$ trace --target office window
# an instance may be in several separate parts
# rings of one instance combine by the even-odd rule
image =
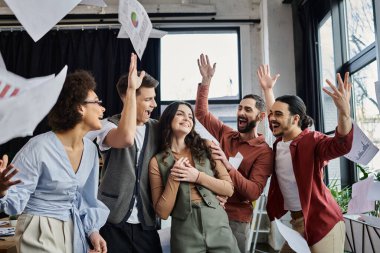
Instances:
[[[346,14],[346,26],[347,30],[348,50],[348,58],[350,59],[355,56],[362,51],[368,46],[375,41],[374,13],[372,2],[372,0],[345,0]]]
[[[319,64],[320,72],[321,87],[328,87],[328,84],[324,80],[328,79],[334,83],[336,79],[335,71],[334,50],[333,39],[332,20],[330,15],[320,23],[318,38],[319,42]],[[337,110],[331,97],[324,92],[321,92],[322,106],[324,122],[324,132],[329,132],[334,131],[337,124]]]
[[[326,87],[329,85],[325,82],[326,78],[335,83],[335,66],[332,21],[331,15],[329,15],[320,23],[318,31],[319,59],[320,78],[321,82],[320,87],[322,91],[322,87]],[[331,97],[324,92],[321,92],[321,97],[323,116],[323,125],[325,133],[332,133],[335,129],[337,125],[337,110],[335,105]],[[341,183],[340,180],[341,176],[340,169],[340,159],[338,158],[330,161],[327,167],[327,180],[330,184],[334,184],[336,187],[340,188]]]
[[[354,105],[355,121],[363,131],[376,146],[380,148],[380,116],[377,104],[375,89],[375,83],[378,79],[377,70],[377,63],[378,62],[374,61],[357,72],[352,75]],[[380,160],[380,153],[378,153],[371,162],[367,165],[371,171],[379,170]]]
[[[191,31],[171,31],[161,39],[161,82],[160,87],[162,103],[175,100],[195,100],[198,83],[202,80],[198,69],[197,60],[201,53],[208,54],[212,63],[217,62],[216,71],[210,89],[209,100],[238,101],[240,97],[239,63],[238,30],[221,30],[205,31],[207,30],[195,31]]]

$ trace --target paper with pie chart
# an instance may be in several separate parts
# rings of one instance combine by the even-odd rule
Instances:
[[[146,47],[147,42],[152,29],[152,24],[146,11],[142,5],[138,1],[134,0],[119,0],[119,21],[122,25],[122,29],[126,31],[137,54],[141,61],[141,59],[143,54]]]

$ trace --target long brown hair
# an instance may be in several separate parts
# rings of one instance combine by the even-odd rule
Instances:
[[[208,146],[207,147],[206,139],[201,138],[201,137],[194,129],[195,125],[195,121],[194,112],[191,105],[189,103],[182,101],[175,101],[167,106],[161,115],[159,122],[159,131],[161,140],[160,151],[169,150],[171,146],[172,136],[173,132],[171,126],[172,121],[176,114],[178,109],[179,105],[185,105],[190,108],[193,116],[193,126],[189,134],[185,138],[185,142],[186,146],[190,149],[192,156],[196,159],[201,163],[203,163],[202,159],[204,154],[210,161],[213,170],[215,175],[215,161],[212,159],[211,152]],[[168,153],[163,156],[162,162],[165,162],[165,158],[169,155]]]

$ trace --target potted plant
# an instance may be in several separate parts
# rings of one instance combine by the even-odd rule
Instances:
[[[18,215],[11,215],[10,214],[9,219],[10,226],[15,227],[17,225],[17,221]]]

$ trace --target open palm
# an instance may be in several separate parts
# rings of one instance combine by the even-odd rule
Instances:
[[[210,63],[209,59],[207,55],[201,54],[199,59],[196,61],[198,61],[198,65],[202,78],[211,79],[213,76],[215,72],[216,67],[216,63],[215,62],[212,66]]]

